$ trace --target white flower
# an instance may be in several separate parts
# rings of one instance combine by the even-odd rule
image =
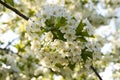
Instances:
[[[81,52],[81,49],[76,47],[75,46],[72,50],[71,48],[71,52],[73,53],[73,56],[80,56]]]
[[[69,31],[69,29],[68,25],[66,26],[64,26],[59,28],[62,33],[65,33]]]
[[[34,77],[32,77],[31,80],[38,80]]]
[[[49,33],[45,33],[45,41],[52,41],[53,40],[53,36],[52,32],[47,32]]]
[[[63,41],[55,39],[54,42],[51,43],[51,47],[54,49],[58,49],[58,51],[61,47],[62,49],[64,44]]]
[[[73,42],[69,41],[68,41],[64,43],[66,44],[65,45],[66,49],[73,49],[74,47],[74,46]]]
[[[28,21],[28,26],[26,28],[27,32],[30,32],[32,30],[33,22],[30,18]]]
[[[75,38],[79,36],[76,36],[76,28],[77,28],[79,24],[79,20],[78,20],[73,17],[72,16],[69,11],[66,10],[65,7],[51,4],[48,5],[45,5],[44,9],[41,9],[36,16],[37,16],[36,21],[34,22],[31,20],[29,20],[29,24],[27,30],[29,36],[30,34],[31,46],[31,50],[35,53],[39,55],[38,58],[39,59],[40,59],[39,65],[40,64],[44,67],[52,69],[53,71],[57,71],[60,72],[61,70],[60,66],[65,66],[61,69],[63,69],[63,71],[67,71],[66,73],[62,72],[60,73],[64,74],[69,77],[71,76],[71,72],[72,72],[69,65],[70,63],[74,64],[81,63],[80,67],[81,66],[83,62],[82,61],[81,54],[83,49],[88,48],[85,50],[96,52],[92,54],[100,53],[99,52],[99,48],[94,44],[91,43],[93,42],[82,42],[79,40]],[[54,34],[53,35],[54,30],[51,31],[45,30],[49,25],[47,25],[47,23],[49,24],[50,22],[50,28],[51,26],[52,28],[56,27],[55,25],[56,21],[54,21],[55,20],[59,18],[57,17],[64,17],[66,20],[66,22],[64,26],[59,26],[59,28],[55,28],[56,29],[61,30],[59,31],[63,33],[63,37],[66,39],[65,41],[58,38],[56,39],[54,39],[55,35]],[[90,34],[88,35],[92,35],[92,30],[93,30],[91,25],[87,19],[83,21],[85,22],[84,23],[88,24],[83,28]],[[43,71],[44,74],[44,70],[42,69],[35,70],[34,74],[39,74],[39,71]],[[52,16],[54,18],[52,24],[52,27],[51,25],[51,21],[49,21]],[[97,57],[97,54],[94,59],[95,61]],[[41,30],[41,25],[44,30]],[[58,36],[59,38],[59,34],[56,34],[56,36]],[[88,41],[90,40],[86,38]],[[33,56],[35,57],[34,54]],[[31,55],[31,52],[30,53]]]
[[[70,49],[61,49],[62,50],[59,50],[60,55],[61,53],[61,57],[65,58],[66,57],[70,57],[72,55],[69,50]]]
[[[89,35],[92,35],[93,33],[94,27],[92,27],[92,26],[88,20],[89,19],[86,19],[82,22],[86,23],[85,29],[86,29]]]
[[[37,51],[37,50],[40,45],[39,41],[35,40],[31,41],[31,50]]]
[[[13,55],[9,54],[7,56],[6,54],[7,62],[11,67],[10,67],[13,71],[18,72],[20,72],[20,70],[16,64],[17,55],[16,57],[13,53]]]
[[[75,34],[71,32],[66,32],[68,33],[64,34],[64,38],[68,40],[69,41],[73,41],[75,38],[76,40],[76,38]]]
[[[49,56],[47,56],[41,60],[40,64],[45,67],[46,67],[49,66],[47,67],[51,66],[51,63],[49,57],[48,59]]]

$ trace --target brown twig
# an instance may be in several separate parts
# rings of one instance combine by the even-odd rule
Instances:
[[[101,76],[99,74],[93,66],[91,65],[90,67],[94,72],[99,79],[100,80],[102,80]]]
[[[18,15],[26,20],[28,20],[30,18],[26,16],[19,11],[13,7],[4,2],[0,0],[0,2],[2,5],[16,13]]]

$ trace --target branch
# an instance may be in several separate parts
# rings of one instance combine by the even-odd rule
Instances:
[[[8,44],[3,48],[0,47],[0,51],[3,51],[7,53],[7,54],[12,53],[14,53],[20,57],[22,57],[21,54],[20,56],[18,52],[16,53],[9,49],[8,47],[11,45],[12,45],[12,43],[16,40],[20,38],[16,38],[14,39],[10,42],[8,42]]]
[[[94,72],[99,79],[100,80],[102,80],[101,76],[99,74],[93,66],[91,65],[90,67]]]
[[[9,42],[8,43],[5,47],[6,48],[10,46],[15,40],[19,39],[20,38],[16,38],[11,41]]]
[[[30,18],[26,16],[19,11],[13,7],[0,0],[0,2],[2,5],[16,13],[18,15],[26,20],[28,20]]]

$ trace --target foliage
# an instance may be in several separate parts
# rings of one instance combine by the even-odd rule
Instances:
[[[3,1],[9,4],[9,5],[14,6],[14,1],[12,0],[5,0]]]
[[[120,47],[118,43],[120,42],[119,35],[120,34],[119,27],[119,14],[117,14],[117,10],[120,2],[117,0],[113,1],[111,0],[105,1],[107,0],[58,0],[55,2],[52,0],[47,2],[44,0],[20,0],[17,2],[14,0],[2,0],[11,6],[18,9],[22,13],[27,15],[31,18],[27,21],[17,16],[9,10],[4,10],[5,6],[1,10],[2,10],[0,18],[6,14],[9,16],[11,16],[8,21],[5,22],[1,20],[0,25],[0,80],[48,80],[46,79],[53,80],[57,78],[61,80],[97,80],[97,76],[96,76],[91,72],[90,67],[92,65],[96,67],[102,73],[111,62],[120,67],[119,60],[119,55]],[[6,47],[6,41],[3,40],[1,36],[5,34],[10,30],[15,34],[19,35],[19,40],[17,40]],[[103,48],[108,42],[112,47],[111,51],[104,54]],[[114,73],[113,78],[115,79],[119,79],[118,73],[120,75],[119,70],[113,69]],[[103,35],[98,34],[101,25],[105,25],[106,29],[102,33]],[[116,30],[110,32],[109,29],[114,29],[109,26],[115,26]],[[114,21],[115,25],[108,24]],[[103,14],[104,10],[105,12],[110,14]],[[16,50],[12,50],[13,47]]]

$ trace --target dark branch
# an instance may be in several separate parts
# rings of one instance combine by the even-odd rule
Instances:
[[[20,38],[16,38],[12,40],[13,41],[8,42],[8,44],[3,48],[0,47],[0,51],[3,51],[7,53],[7,54],[11,53],[15,53],[16,52],[14,52],[8,48],[11,44],[12,46],[12,43],[16,40]],[[17,56],[18,55],[19,57],[23,57],[22,56],[18,54],[20,53],[16,53]]]
[[[30,18],[26,16],[19,11],[13,7],[0,0],[0,2],[2,5],[16,13],[18,15],[26,20],[28,20]]]
[[[99,79],[100,80],[102,80],[101,76],[99,74],[93,66],[91,65],[90,67],[94,72]]]
[[[19,39],[20,38],[16,38],[11,41],[9,42],[8,43],[5,47],[6,48],[10,46],[15,40]]]

